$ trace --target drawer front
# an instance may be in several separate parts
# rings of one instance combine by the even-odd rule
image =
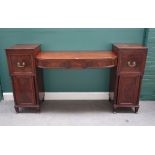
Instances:
[[[27,73],[33,73],[33,60],[31,55],[17,55],[13,54],[15,55],[9,55],[9,57],[10,61],[9,59],[10,65],[9,63],[10,67],[10,72],[14,74]]]
[[[87,62],[82,60],[41,60],[43,61],[38,61],[37,64],[38,67],[45,68],[86,68],[87,66]]]
[[[67,62],[64,60],[40,60],[42,61],[37,61],[37,66],[41,68],[65,68],[67,66]]]
[[[117,65],[117,61],[112,59],[106,59],[104,60],[92,60],[94,61],[90,60],[87,62],[89,63],[87,63],[89,68],[101,68],[108,67],[106,68],[110,67],[108,68],[113,67]]]
[[[119,63],[120,63],[119,71],[122,72],[139,72],[139,73],[144,71],[145,57],[145,55],[140,52],[136,52],[134,53],[122,53],[120,57]]]
[[[34,78],[30,76],[14,76],[12,77],[14,90],[14,95],[16,103],[16,105],[34,105],[36,104],[35,91],[35,85]]]
[[[116,61],[114,60],[109,59],[105,60],[72,60],[68,61],[68,68],[99,68],[110,67],[114,67],[116,65]]]
[[[87,68],[88,66],[86,65],[88,65],[86,60],[68,60],[66,67],[69,68],[80,68],[78,69],[83,68]]]

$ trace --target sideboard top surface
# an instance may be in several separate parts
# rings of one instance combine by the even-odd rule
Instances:
[[[108,51],[56,51],[58,52],[54,51],[50,51],[52,52],[43,52],[39,53],[36,57],[36,59],[41,60],[48,60],[52,59],[50,60],[57,59],[116,59],[117,57],[117,56],[114,52]]]

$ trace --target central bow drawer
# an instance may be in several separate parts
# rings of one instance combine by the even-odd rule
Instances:
[[[37,66],[41,68],[97,68],[110,67],[114,67],[116,65],[116,61],[112,60],[113,59],[101,60],[85,60],[87,59],[80,60],[82,59],[78,60],[79,59],[67,60],[60,59],[58,60],[38,60],[37,62]]]

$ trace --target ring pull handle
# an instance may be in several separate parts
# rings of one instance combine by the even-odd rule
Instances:
[[[136,62],[134,61],[128,61],[128,66],[133,68],[134,67],[136,66]]]
[[[21,62],[17,62],[17,67],[19,68],[23,68],[27,65],[26,64],[25,62],[19,63]]]

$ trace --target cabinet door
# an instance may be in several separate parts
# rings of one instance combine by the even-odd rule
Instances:
[[[34,77],[30,76],[14,76],[12,77],[13,81],[14,93],[15,100],[17,105],[32,105],[36,104],[35,90],[35,86]]]
[[[139,94],[140,83],[141,79],[139,75],[135,75],[123,74],[125,75],[120,75],[119,79],[118,88],[118,97],[117,104],[124,104],[129,105],[133,104],[135,104],[133,105],[138,104]]]

